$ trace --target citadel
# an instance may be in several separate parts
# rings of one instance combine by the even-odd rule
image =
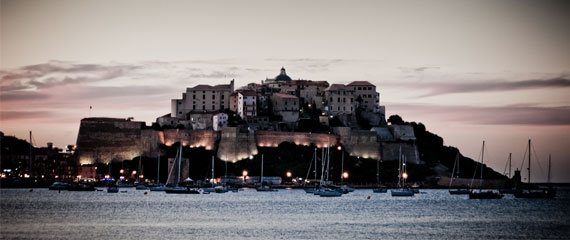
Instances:
[[[76,154],[78,162],[82,165],[130,160],[138,156],[156,157],[160,152],[160,145],[170,146],[179,141],[183,146],[214,151],[217,158],[226,161],[235,162],[257,154],[260,147],[275,147],[284,142],[292,142],[299,145],[321,148],[332,147],[340,147],[352,156],[385,161],[398,160],[399,151],[412,163],[422,163],[419,157],[412,126],[406,125],[390,125],[386,123],[385,106],[381,105],[380,94],[374,85],[367,81],[354,81],[347,84],[330,84],[326,81],[294,80],[287,75],[285,68],[281,68],[279,75],[235,89],[233,79],[228,84],[214,85],[199,85],[187,88],[180,99],[172,99],[170,113],[160,116],[150,127],[144,122],[114,118],[86,118],[81,120],[77,143]]]

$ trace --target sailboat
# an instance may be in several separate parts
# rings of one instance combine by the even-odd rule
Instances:
[[[453,182],[454,176],[454,174],[456,174],[455,177],[458,177],[459,173],[459,152],[457,152],[454,165],[452,172],[452,175],[450,181],[449,188],[449,193],[452,195],[458,195],[469,194],[470,191],[467,189],[458,189],[452,190],[451,187]]]
[[[376,168],[377,172],[376,175],[377,185],[378,187],[373,189],[373,193],[385,193],[387,192],[387,188],[383,187],[380,186],[379,173],[379,162],[381,161],[377,161],[377,165]]]
[[[263,184],[263,170],[264,156],[262,153],[261,168],[260,185],[255,189],[259,192],[276,192],[279,190],[275,189],[274,189],[269,186]]]
[[[169,173],[170,173],[171,173],[175,165],[177,165],[178,168],[176,182],[174,187],[166,187],[164,191],[167,193],[172,194],[170,193],[177,194],[200,194],[200,190],[195,188],[191,188],[188,186],[180,186],[181,172],[182,151],[182,143],[180,143],[180,145],[178,153],[175,160],[177,163],[172,165],[172,168],[171,168]],[[170,178],[170,174],[169,174],[169,178]]]
[[[107,184],[107,192],[110,193],[118,193],[119,191],[118,187],[115,184],[111,185],[110,183],[112,178],[111,175],[111,170],[112,162],[110,162],[109,165],[109,178]]]
[[[156,186],[149,187],[149,190],[152,191],[165,191],[166,187],[160,183],[160,151],[159,151],[157,159],[157,178],[156,182],[157,182]]]
[[[482,151],[481,156],[481,168],[479,189],[478,191],[472,190],[469,193],[469,198],[472,199],[499,199],[503,197],[503,194],[500,193],[495,191],[489,190],[483,191],[482,188],[483,173],[484,169],[483,161],[484,157],[485,141],[483,141]]]
[[[403,158],[402,159],[401,147],[400,145],[399,154],[399,165],[398,172],[399,170],[398,179],[398,188],[400,189],[392,190],[391,191],[391,196],[394,197],[401,197],[414,196],[414,191],[411,189],[406,187],[406,180],[408,176],[407,172],[406,171],[406,161],[405,157]]]
[[[310,165],[306,176],[303,190],[306,192],[304,193],[314,193],[317,189],[316,182],[314,187],[306,187],[307,180],[309,177],[310,172],[313,162],[315,162],[314,173],[314,178],[316,181],[317,177],[317,162],[316,153],[317,149],[315,147],[313,157],[310,163]]]
[[[537,189],[531,190],[530,176],[531,148],[531,141],[529,138],[528,143],[528,151],[529,155],[528,160],[528,189],[527,189],[514,193],[515,198],[554,198],[556,195],[556,189],[552,188],[551,186],[547,189]],[[550,178],[551,158],[549,154],[549,162],[548,183],[550,184]]]

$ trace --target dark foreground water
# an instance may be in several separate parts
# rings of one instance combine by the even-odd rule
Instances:
[[[367,190],[359,190],[338,198],[324,198],[308,194],[301,190],[284,190],[260,193],[250,189],[236,193],[200,195],[169,195],[162,192],[149,192],[146,196],[142,190],[128,189],[128,193],[86,192],[49,191],[45,189],[0,189],[0,239],[7,239],[246,239],[449,239],[570,239],[570,197],[568,192],[560,192],[557,198],[552,200],[530,199],[515,199],[511,194],[500,200],[469,200],[467,196],[451,196],[444,190],[428,190],[411,198],[392,198],[389,193],[380,194]]]

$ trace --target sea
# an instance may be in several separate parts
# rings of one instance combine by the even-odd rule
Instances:
[[[0,189],[0,239],[570,239],[570,195],[568,191],[559,191],[556,199],[517,199],[508,194],[502,199],[470,200],[467,195],[451,195],[445,190],[424,190],[412,197],[391,197],[390,193],[374,193],[370,190],[358,190],[340,197],[328,198],[307,194],[301,189],[281,189],[277,192],[258,192],[253,189],[219,194],[181,195],[130,188],[121,188],[127,192],[111,193],[104,191],[83,192],[53,191],[45,189]]]

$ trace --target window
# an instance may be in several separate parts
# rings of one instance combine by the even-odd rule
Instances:
[[[350,102],[352,103],[354,99],[352,98],[350,98]]]
[[[330,101],[331,102],[333,102],[333,98],[331,96]]]
[[[221,97],[221,99],[224,99],[224,96],[226,95],[222,94]]]
[[[180,100],[178,103],[179,105],[183,103],[181,102]]]
[[[346,98],[343,98],[343,102],[346,102]]]
[[[361,90],[361,87],[358,87],[358,90]]]
[[[339,103],[340,101],[340,97],[336,100],[338,100]]]
[[[193,105],[193,110],[196,110],[196,105]]]
[[[337,107],[337,110],[340,111],[340,107]]]
[[[370,94],[369,93],[368,98],[372,98],[372,95]]]
[[[215,110],[215,106],[212,106],[212,110]]]
[[[196,91],[193,91],[193,93],[196,93]]]
[[[196,95],[193,95],[193,99],[196,99]]]
[[[347,110],[346,109],[343,105],[343,111]]]
[[[212,99],[215,99],[215,95],[212,95]]]
[[[203,95],[202,99],[205,99],[205,95]]]
[[[287,105],[287,101],[286,100],[284,105]]]
[[[205,93],[205,91],[202,92]]]
[[[202,110],[205,110],[205,105],[203,105],[202,108]]]

